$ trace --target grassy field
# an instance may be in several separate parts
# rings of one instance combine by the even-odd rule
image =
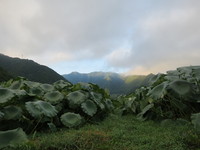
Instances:
[[[59,131],[50,133],[37,133],[29,137],[29,142],[25,144],[19,146],[14,149],[27,150],[196,150],[200,149],[200,137],[191,127],[187,126],[175,125],[167,126],[162,126],[158,123],[151,121],[139,122],[134,116],[130,115],[121,117],[112,115],[106,119],[98,124],[87,124],[83,127],[79,129],[63,129]],[[11,147],[7,149],[12,149]]]

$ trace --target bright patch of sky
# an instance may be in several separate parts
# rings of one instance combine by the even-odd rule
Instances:
[[[0,53],[14,57],[18,57],[28,59],[32,59],[39,63],[50,67],[61,74],[69,73],[74,71],[83,72],[101,71],[131,74],[143,74],[163,72],[182,66],[195,65],[200,65],[200,8],[200,0],[169,0],[165,1],[149,0],[128,0],[124,1],[108,0],[94,1],[96,0],[29,0],[0,0]]]

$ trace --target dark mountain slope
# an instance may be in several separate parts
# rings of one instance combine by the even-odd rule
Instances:
[[[2,54],[0,54],[0,67],[4,69],[6,71],[11,75],[15,77],[17,76],[21,76],[33,81],[44,83],[52,83],[58,80],[65,80],[64,78],[53,70],[49,68],[46,66],[41,65],[31,60],[25,59],[14,58],[6,56]]]
[[[0,67],[0,82],[9,80],[9,79],[13,78],[9,73]]]

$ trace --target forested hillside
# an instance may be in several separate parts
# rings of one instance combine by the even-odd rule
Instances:
[[[111,94],[126,94],[134,91],[136,88],[147,85],[148,83],[149,78],[153,76],[153,74],[151,74],[147,76],[140,75],[124,76],[116,73],[108,72],[99,72],[85,73],[71,72],[73,73],[63,75],[66,79],[75,84],[79,82],[85,82],[98,84],[101,88],[104,88],[109,90]]]
[[[65,80],[64,78],[53,70],[49,68],[46,66],[41,65],[31,60],[26,59],[14,58],[6,56],[2,54],[0,54],[0,67],[7,72],[13,77],[20,76],[24,77],[32,81],[44,83],[52,83],[59,80]]]
[[[12,78],[12,76],[10,74],[0,67],[0,82],[5,81],[6,81]]]

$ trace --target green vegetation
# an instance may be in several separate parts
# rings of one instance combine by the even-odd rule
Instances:
[[[200,66],[179,67],[177,70],[169,71],[165,74],[157,74],[150,79],[149,85],[139,88],[132,93],[125,96],[120,96],[115,99],[111,99],[108,93],[94,84],[88,83],[79,83],[74,85],[69,82],[61,80],[50,84],[33,82],[20,77],[1,83],[0,88],[0,148],[10,149],[35,150],[44,149],[48,150],[52,149],[59,150],[63,149],[74,150],[119,150],[123,149],[130,150],[150,149],[155,150],[171,149],[176,150],[187,150],[191,149],[198,150],[200,147]],[[127,82],[132,82],[133,78],[127,78]]]
[[[168,71],[167,74],[158,74],[154,76],[151,80],[151,84],[147,87],[142,87],[136,90],[135,92],[123,97],[119,97],[118,102],[122,105],[117,109],[123,113],[132,113],[136,114],[138,119],[142,120],[142,121],[150,119],[157,120],[165,120],[163,119],[172,120],[176,120],[180,123],[184,123],[188,121],[192,121],[196,130],[199,130],[200,118],[200,105],[199,101],[200,95],[200,66],[192,66],[188,67],[181,67],[176,70],[172,71]]]
[[[0,67],[9,74],[14,77],[21,76],[26,78],[29,80],[42,83],[49,83],[51,84],[59,80],[67,80],[51,69],[45,66],[37,64],[37,63],[31,60],[24,59],[14,58],[9,57],[2,54],[0,54]],[[0,76],[1,77],[1,69],[0,70]],[[9,78],[11,77],[7,78],[6,79],[6,80],[11,79]],[[1,78],[0,79],[0,81],[3,79]],[[3,77],[4,78],[4,74]]]
[[[194,130],[188,125],[176,125],[172,124],[168,126],[164,126],[157,122],[149,121],[141,122],[137,120],[135,116],[129,115],[120,117],[118,116],[112,115],[106,118],[102,123],[96,124],[88,124],[83,127],[79,129],[63,129],[59,131],[55,132],[51,132],[39,133],[37,132],[33,135],[29,135],[29,142],[20,145],[12,149],[27,150],[41,150],[39,149],[48,150],[52,149],[57,150],[64,150],[62,149],[71,150],[142,150],[146,149],[151,150],[192,150],[190,149],[197,150],[200,146],[200,138]]]
[[[1,84],[0,91],[0,130],[2,130],[0,133],[0,139],[7,142],[0,143],[0,148],[15,145],[22,142],[27,140],[24,131],[29,134],[32,134],[37,131],[42,131],[47,130],[55,131],[61,128],[67,127],[68,128],[79,128],[84,124],[88,122],[96,122],[101,120],[112,110],[113,106],[108,94],[104,90],[99,88],[97,85],[85,83],[81,83],[74,85],[68,82],[64,81],[56,81],[53,85],[49,84],[44,84],[36,82],[29,81],[23,78],[18,77],[18,78],[10,80]],[[22,135],[22,140],[17,136]]]

